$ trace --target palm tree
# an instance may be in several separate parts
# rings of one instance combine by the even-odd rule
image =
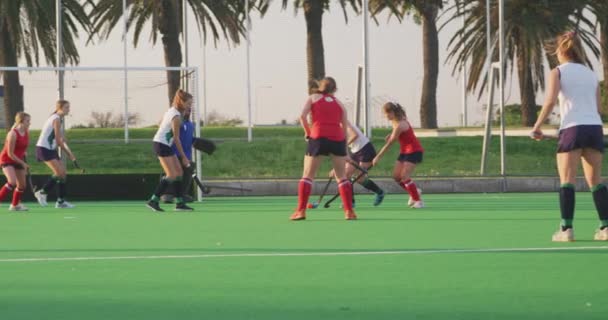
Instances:
[[[322,18],[325,11],[329,10],[331,0],[282,0],[282,5],[284,10],[288,5],[292,1],[296,13],[301,9],[303,10],[306,22],[307,34],[307,59],[308,81],[308,90],[311,91],[315,84],[315,81],[325,77],[324,46],[322,32]],[[355,13],[358,13],[361,5],[361,0],[338,0],[343,12],[345,21],[348,22],[347,7],[351,7]],[[265,0],[266,4],[272,0]]]
[[[554,39],[556,35],[568,30],[578,30],[584,43],[597,57],[599,53],[594,35],[589,31],[594,26],[590,20],[581,18],[585,3],[568,0],[537,1],[512,0],[505,2],[505,48],[506,68],[513,72],[514,64],[518,74],[521,102],[522,122],[523,126],[531,126],[535,123],[537,115],[537,109],[535,101],[536,93],[540,87],[544,88],[544,58],[548,42]],[[472,91],[479,87],[479,95],[483,93],[488,80],[485,70],[486,48],[486,0],[458,0],[457,3],[463,7],[460,11],[455,11],[455,6],[451,9],[455,12],[446,23],[465,15],[465,24],[451,39],[449,43],[449,52],[447,60],[454,62],[453,72],[457,71],[466,59],[470,59],[468,89]],[[491,10],[492,19],[491,26],[494,39],[498,39],[498,1],[493,0]],[[498,55],[497,40],[494,40],[492,56],[497,59]]]
[[[55,65],[56,43],[56,27],[55,23],[56,11],[55,1],[43,0],[13,0],[9,1],[0,1],[0,62],[0,66],[18,66],[19,60],[24,58],[28,66],[39,65],[41,56],[51,65]],[[62,24],[63,40],[63,59],[62,63],[73,64],[79,64],[79,56],[74,40],[78,38],[78,27],[82,28],[88,32],[89,28],[89,22],[88,17],[79,0],[62,0],[62,5],[64,9]],[[10,128],[14,121],[14,117],[16,113],[23,110],[23,92],[18,71],[2,72],[4,91],[4,109],[6,127]]]
[[[423,39],[423,64],[424,72],[420,108],[421,127],[426,128],[437,128],[437,99],[436,99],[439,68],[439,43],[437,23],[438,12],[443,6],[443,0],[370,0],[370,10],[374,16],[385,10],[389,10],[390,14],[395,16],[401,21],[408,15],[413,12],[422,25]]]
[[[165,65],[169,67],[182,66],[182,51],[179,39],[182,32],[182,5],[185,1],[189,5],[197,23],[199,30],[205,39],[210,35],[215,43],[222,37],[235,44],[240,43],[240,37],[244,30],[245,4],[244,0],[128,0],[127,3],[129,12],[128,21],[128,28],[134,27],[133,45],[137,48],[142,30],[147,23],[151,22],[152,28],[150,38],[155,45],[160,35],[163,46]],[[111,32],[121,20],[123,12],[122,0],[97,0],[95,5],[90,14],[93,25],[93,32],[101,35],[102,38],[108,38]],[[178,71],[167,71],[168,95],[170,102],[180,85],[180,75]],[[265,6],[261,6],[258,0],[245,0],[250,2],[250,8],[255,8],[261,11],[265,10]]]

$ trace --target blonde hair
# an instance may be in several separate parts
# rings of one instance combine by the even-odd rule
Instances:
[[[406,113],[404,109],[399,103],[393,102],[388,102],[383,105],[383,108],[384,112],[392,112],[398,120],[404,120],[407,118]]]
[[[582,45],[580,38],[576,31],[569,31],[557,37],[556,42],[556,49],[555,53],[563,56],[576,63],[584,64],[586,60],[586,56],[584,51]]]
[[[59,110],[63,110],[64,107],[69,104],[69,101],[61,99],[56,101],[55,109],[54,113],[58,112]]]
[[[177,107],[178,109],[183,110],[184,108],[185,103],[193,98],[192,94],[189,93],[181,89],[178,89],[175,94],[174,97],[173,102],[173,106]]]
[[[26,119],[31,118],[31,116],[27,113],[20,111],[21,112],[17,112],[15,116],[15,120],[13,125],[12,127],[13,129],[17,127],[18,125],[23,123]]]
[[[334,94],[337,89],[337,87],[335,79],[331,77],[324,77],[324,78],[318,81],[317,82],[317,88],[313,87],[312,89],[313,93],[324,94]]]

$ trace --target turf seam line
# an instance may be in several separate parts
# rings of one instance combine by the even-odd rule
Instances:
[[[286,253],[246,253],[224,254],[175,255],[126,256],[101,256],[79,257],[39,257],[17,258],[6,258],[0,259],[0,263],[29,262],[50,262],[73,261],[92,261],[115,260],[157,260],[180,259],[233,258],[262,257],[291,257],[356,256],[389,255],[422,254],[447,254],[470,253],[506,253],[529,252],[540,252],[547,251],[551,252],[568,251],[583,251],[604,250],[608,249],[608,246],[586,246],[584,247],[565,247],[511,248],[462,249],[399,250],[385,251],[360,251],[312,252],[304,253],[300,252]]]

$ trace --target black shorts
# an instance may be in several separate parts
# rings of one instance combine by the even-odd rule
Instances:
[[[153,142],[153,147],[155,154],[159,157],[167,157],[174,156],[176,155],[174,151],[171,147],[161,143],[157,142]]]
[[[559,135],[557,153],[562,153],[584,148],[591,148],[603,153],[604,152],[603,129],[601,125],[579,125],[561,130],[560,129]]]
[[[306,155],[311,156],[318,156],[322,155],[326,156],[330,155],[339,156],[347,156],[346,147],[346,141],[333,141],[326,138],[319,138],[317,139],[309,139],[307,149]]]
[[[408,162],[416,164],[421,163],[423,159],[423,152],[413,152],[415,153],[405,154],[400,154],[398,158],[397,157],[397,161],[402,162]]]
[[[13,163],[2,163],[0,165],[2,168],[9,167],[14,167],[14,169],[19,170],[23,170],[24,168],[21,164]]]
[[[375,157],[377,153],[372,143],[367,143],[363,148],[356,152],[350,154],[350,158],[354,161],[358,163],[362,163],[371,162]]]
[[[57,149],[51,150],[43,147],[37,146],[36,149],[36,155],[37,161],[42,162],[50,161],[52,160],[59,159],[59,157]]]

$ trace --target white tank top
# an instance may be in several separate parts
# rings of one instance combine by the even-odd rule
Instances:
[[[171,107],[165,113],[157,131],[153,139],[154,142],[158,142],[171,147],[173,142],[172,120],[176,117],[180,117],[181,121],[181,114],[175,107]]]
[[[357,126],[352,125],[351,128],[357,135],[357,139],[353,141],[350,145],[350,149],[351,153],[355,153],[359,151],[368,143],[369,143],[369,139],[362,132]]]
[[[579,125],[602,125],[602,121],[597,109],[597,95],[598,79],[595,73],[590,69],[582,64],[574,63],[566,63],[559,66],[561,89],[558,96],[561,118],[559,130]]]
[[[43,147],[50,150],[56,150],[57,146],[54,128],[53,124],[55,120],[59,119],[61,121],[61,116],[55,113],[50,116],[44,124],[41,130],[40,135],[37,141],[36,146]]]

